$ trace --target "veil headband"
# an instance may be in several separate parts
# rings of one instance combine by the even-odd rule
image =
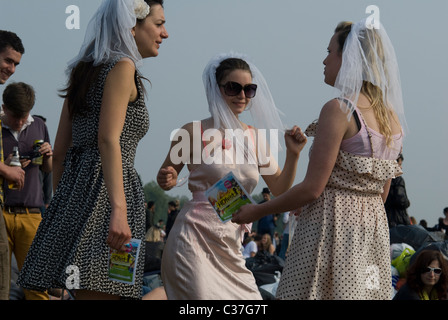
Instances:
[[[68,63],[67,72],[70,72],[80,61],[89,62],[93,61],[94,66],[106,63],[114,59],[118,56],[123,57],[127,57],[134,61],[136,67],[142,66],[142,59],[131,31],[136,24],[137,18],[135,11],[141,12],[141,1],[127,0],[104,0],[101,5],[91,19],[87,27],[85,38],[78,55]]]
[[[216,70],[223,61],[230,58],[236,58],[244,60],[249,66],[253,77],[253,83],[257,85],[257,93],[255,97],[251,99],[246,109],[250,111],[254,124],[257,129],[275,129],[283,131],[285,127],[280,117],[280,112],[277,108],[267,84],[261,72],[249,61],[245,55],[231,52],[226,54],[219,54],[210,60],[203,72],[203,80],[210,113],[214,120],[214,126],[218,129],[242,129],[241,123],[227,105],[221,94],[219,86],[216,79]]]
[[[253,126],[257,129],[264,129],[270,133],[274,130],[278,131],[276,137],[277,141],[273,142],[273,135],[271,135],[271,144],[274,143],[279,147],[279,132],[284,132],[285,126],[280,117],[280,112],[277,108],[265,79],[259,69],[242,54],[231,52],[232,53],[219,54],[212,58],[204,69],[203,76],[203,80],[210,113],[214,120],[214,129],[231,129],[235,130],[239,129],[244,130],[239,120],[233,113],[222,96],[216,77],[216,70],[224,60],[231,58],[237,58],[245,61],[249,66],[253,77],[252,82],[257,85],[257,92],[255,97],[251,99],[246,109],[249,110],[253,121]],[[246,156],[250,162],[257,158],[250,148],[244,148],[244,142],[239,139],[240,136],[235,136],[237,146],[245,149]]]
[[[367,24],[367,19],[365,19],[351,26],[351,30],[345,42],[342,55],[342,63],[334,86],[338,92],[338,96],[352,101],[354,105],[347,105],[341,101],[341,108],[346,112],[349,120],[357,103],[364,82],[370,82],[381,90],[383,100],[387,108],[394,111],[398,116],[403,127],[406,125],[403,102],[400,75],[397,60],[394,48],[383,25],[381,23],[378,29],[373,28]]]

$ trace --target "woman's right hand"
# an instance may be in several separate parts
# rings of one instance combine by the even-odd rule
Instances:
[[[157,177],[157,181],[160,187],[165,190],[169,190],[176,186],[177,182],[178,174],[176,170],[171,166],[167,166],[169,167],[161,168],[159,171]]]
[[[285,134],[285,143],[288,150],[298,155],[303,149],[307,142],[307,135],[302,132],[301,128],[295,125],[292,129],[286,131]]]

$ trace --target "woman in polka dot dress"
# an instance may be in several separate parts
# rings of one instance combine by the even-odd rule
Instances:
[[[234,216],[233,221],[239,223],[254,221],[267,214],[280,213],[297,208],[297,223],[277,292],[278,299],[317,299],[322,300],[391,299],[391,282],[388,226],[384,206],[391,179],[402,173],[395,160],[402,147],[403,132],[399,117],[404,114],[395,54],[383,27],[379,29],[368,28],[365,20],[355,24],[343,23],[338,25],[328,47],[328,57],[324,60],[325,70],[325,82],[341,91],[339,97],[326,103],[322,109],[318,120],[309,126],[305,133],[314,138],[307,173],[304,180],[279,197],[260,205],[246,205]]]

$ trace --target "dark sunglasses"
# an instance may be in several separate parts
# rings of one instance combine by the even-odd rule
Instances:
[[[242,85],[236,82],[231,82],[231,81],[224,84],[226,85],[221,85],[221,87],[224,87],[224,91],[227,96],[237,96],[243,90],[245,95],[247,98],[251,98],[255,97],[257,88],[257,84],[248,84],[243,87]]]
[[[439,275],[442,273],[442,269],[438,268],[436,268],[426,267],[423,271],[423,273],[430,273],[431,271],[435,272],[433,273]]]

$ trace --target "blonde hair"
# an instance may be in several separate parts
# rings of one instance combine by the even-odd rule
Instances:
[[[386,143],[389,148],[392,144],[392,131],[391,122],[392,120],[397,121],[392,110],[387,105],[383,98],[383,92],[379,87],[367,81],[363,81],[360,93],[367,97],[370,103],[376,119],[378,121],[379,131],[386,139]],[[359,39],[361,43],[366,60],[370,62],[369,68],[374,72],[374,74],[375,79],[380,79],[380,77],[375,71],[379,71],[379,68],[375,66],[377,60],[376,57],[380,57],[380,61],[384,63],[385,59],[382,42],[375,28],[370,29],[366,28],[365,31],[366,35]],[[334,32],[338,34],[339,49],[342,55],[345,42],[352,28],[353,23],[344,21],[344,22],[339,23]],[[376,46],[368,45],[368,39],[374,39]],[[387,72],[385,64],[382,66]]]
[[[145,236],[145,240],[149,242],[157,242],[161,241],[161,235],[160,228],[156,227],[150,227]]]

